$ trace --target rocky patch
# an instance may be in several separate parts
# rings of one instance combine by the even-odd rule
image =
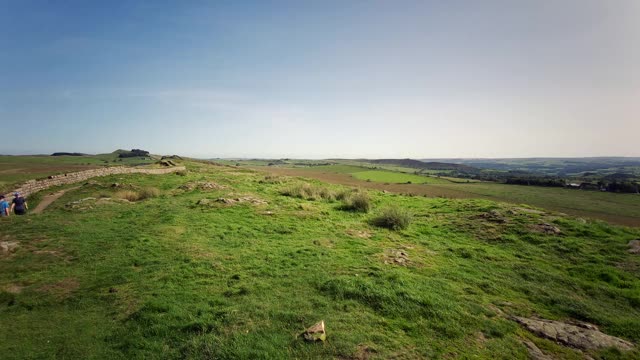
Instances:
[[[559,228],[553,225],[546,223],[541,223],[536,225],[535,225],[531,228],[536,232],[537,232],[548,235],[560,235],[562,232]]]
[[[253,205],[268,205],[268,202],[258,198],[251,196],[240,196],[242,197],[226,198],[222,197],[217,199],[202,199],[197,202],[197,205],[206,206],[211,206],[216,203],[220,203],[228,205],[234,205],[240,203],[249,203]]]
[[[547,355],[544,354],[534,343],[526,339],[521,342],[524,344],[527,349],[530,359],[535,360],[553,360],[552,358]]]
[[[408,254],[404,250],[398,249],[386,249],[384,256],[384,263],[389,264],[401,266],[408,266],[410,262]]]
[[[131,202],[125,199],[113,198],[100,198],[98,199],[94,197],[89,197],[68,203],[64,206],[69,209],[80,210],[87,210],[92,209],[96,206],[115,203],[129,203]]]
[[[0,253],[4,255],[9,255],[15,252],[18,247],[19,247],[19,243],[16,241],[0,241]]]
[[[576,324],[572,324],[556,321],[549,320],[518,317],[511,318],[526,329],[536,335],[556,342],[562,345],[583,350],[589,350],[612,347],[625,351],[633,349],[634,345],[628,341],[602,333],[595,325],[582,323]]]
[[[502,213],[497,210],[489,210],[491,211],[481,214],[476,217],[487,221],[503,224],[508,222],[508,220]]]
[[[634,239],[636,240],[631,240],[628,244],[629,249],[628,250],[629,253],[634,254],[640,255],[640,239]]]
[[[244,197],[228,198],[219,198],[215,201],[226,204],[247,203],[250,203],[254,205],[265,205],[269,204],[265,201],[251,196],[242,196]]]
[[[540,210],[525,208],[521,207],[517,207],[510,211],[515,214],[521,213],[530,214],[542,215],[546,213],[545,212]]]
[[[191,182],[181,185],[180,189],[187,191],[192,191],[197,189],[201,191],[206,191],[221,190],[229,188],[224,185],[218,184],[213,182],[201,181],[197,181],[195,182]]]
[[[367,239],[371,238],[372,234],[371,231],[365,230],[348,229],[346,232],[347,235],[354,237],[360,238]]]

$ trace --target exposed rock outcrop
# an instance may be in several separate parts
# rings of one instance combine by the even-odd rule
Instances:
[[[562,322],[542,319],[537,319],[518,317],[512,317],[513,320],[517,322],[525,328],[536,335],[556,342],[563,345],[584,350],[590,350],[602,348],[613,347],[623,351],[631,350],[635,346],[631,343],[619,338],[602,333],[595,325],[587,324],[570,324]]]

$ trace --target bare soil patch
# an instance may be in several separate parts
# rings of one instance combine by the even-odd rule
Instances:
[[[44,285],[39,288],[40,291],[49,293],[56,297],[60,299],[68,298],[71,294],[79,288],[80,284],[77,279],[73,278],[67,278],[58,282],[51,284]]]

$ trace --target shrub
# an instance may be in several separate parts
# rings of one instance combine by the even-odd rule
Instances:
[[[129,201],[135,201],[139,200],[139,195],[137,192],[130,190],[121,190],[123,191],[118,191],[114,196],[121,199],[125,199]]]
[[[274,175],[268,175],[263,178],[265,179],[260,180],[259,183],[264,184],[282,184],[283,182],[282,178],[280,176]]]
[[[138,191],[127,190],[123,190],[116,193],[115,197],[128,200],[133,202],[150,198],[156,197],[160,195],[160,191],[156,188],[151,187],[147,187]]]
[[[336,199],[341,201],[345,201],[351,197],[354,193],[356,193],[360,192],[360,189],[356,188],[352,189],[346,189],[341,191],[336,194]]]
[[[319,196],[323,199],[330,201],[331,201],[335,200],[336,196],[334,192],[331,190],[327,188],[320,188],[318,192]]]
[[[363,192],[352,193],[348,198],[347,197],[344,201],[343,209],[361,212],[368,212],[371,208],[371,201],[367,193]]]
[[[379,215],[372,219],[371,223],[376,226],[387,228],[393,230],[397,230],[406,229],[412,221],[413,217],[411,213],[406,210],[400,208],[395,206],[385,208],[381,211]]]
[[[310,200],[324,199],[330,201],[335,199],[335,194],[329,189],[321,187],[313,186],[307,183],[302,184],[298,184],[287,187],[281,190],[281,195]]]
[[[139,191],[139,200],[142,200],[156,197],[160,195],[160,190],[156,188],[152,187],[146,187]]]

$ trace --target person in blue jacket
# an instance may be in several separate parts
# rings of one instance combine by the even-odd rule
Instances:
[[[10,208],[9,203],[5,200],[5,196],[4,195],[0,195],[0,217],[5,217],[9,216],[10,212]]]

